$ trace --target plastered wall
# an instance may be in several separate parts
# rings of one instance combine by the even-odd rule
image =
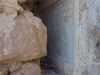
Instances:
[[[74,62],[75,52],[75,29],[76,31],[75,26],[75,11],[74,13],[75,8],[73,7],[75,7],[74,2],[75,4],[74,0],[42,0],[42,1],[39,6],[38,8],[39,12],[39,14],[44,23],[47,27],[48,31],[48,48],[47,46],[48,52],[48,56],[47,56],[49,60],[53,63],[58,73],[60,73],[62,75],[73,75]]]
[[[59,71],[61,75],[100,75],[100,0],[50,0],[46,2],[45,2],[45,6],[43,5],[40,6],[40,10],[39,12],[40,16],[47,27],[48,29],[48,57],[50,60],[55,66],[57,71]],[[42,0],[45,1],[46,1],[47,0]],[[49,1],[49,5],[48,3]],[[51,1],[51,5],[50,3]]]

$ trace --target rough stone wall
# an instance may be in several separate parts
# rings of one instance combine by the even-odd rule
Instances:
[[[79,0],[79,27],[78,25],[79,31],[78,30],[79,36],[79,42],[78,57],[79,57],[78,60],[79,58],[78,74],[76,75],[100,75],[100,45],[99,47],[100,43],[100,0]]]

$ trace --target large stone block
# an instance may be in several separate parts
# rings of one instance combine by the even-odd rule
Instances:
[[[0,21],[0,63],[7,63],[12,62],[25,61],[39,58],[46,55],[47,54],[46,50],[47,36],[47,30],[43,23],[42,23],[41,19],[38,18],[34,16],[31,12],[27,11],[26,11],[21,15],[17,16],[15,19],[10,21],[11,20],[9,18],[4,16],[3,14],[1,19],[0,17],[0,19],[3,21]],[[7,21],[8,19],[9,21]]]

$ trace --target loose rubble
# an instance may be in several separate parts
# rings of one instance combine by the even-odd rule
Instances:
[[[33,63],[27,63],[23,65],[22,65],[20,69],[16,70],[16,71],[11,73],[10,75],[41,75],[41,71],[39,66],[37,64]]]
[[[46,58],[42,58],[41,61],[41,65],[42,75],[60,75],[58,74],[57,73],[54,68],[54,67]]]
[[[51,69],[52,70],[42,69],[42,75],[60,75],[56,73],[55,70]]]

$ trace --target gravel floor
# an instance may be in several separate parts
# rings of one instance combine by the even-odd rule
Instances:
[[[50,70],[42,69],[42,70],[42,75],[58,75],[52,68],[51,70],[49,69]]]
[[[42,75],[60,75],[56,73],[54,69],[54,66],[48,63],[41,63]]]

